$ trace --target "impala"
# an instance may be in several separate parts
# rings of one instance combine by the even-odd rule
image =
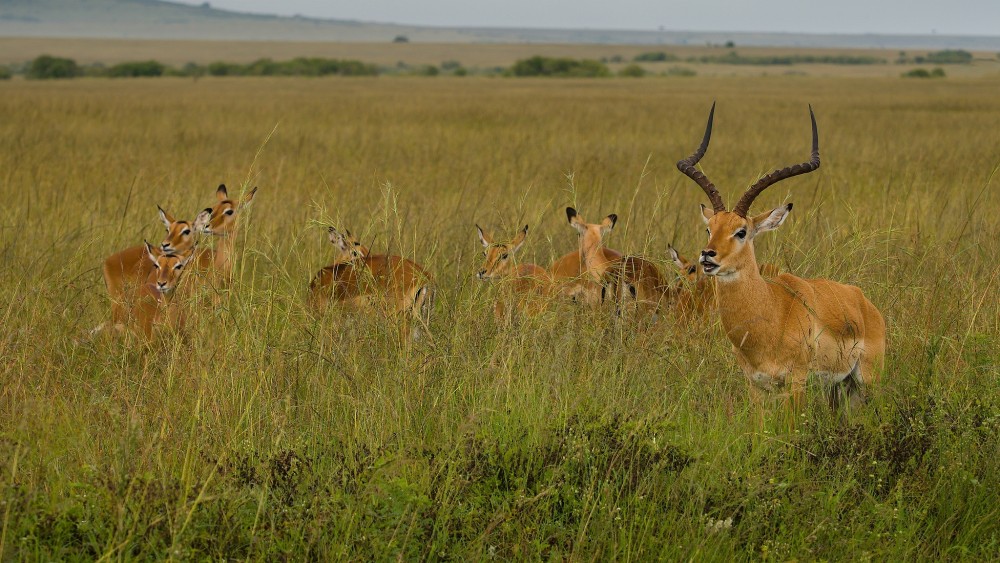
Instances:
[[[357,310],[377,306],[394,315],[404,315],[402,329],[404,337],[410,335],[408,316],[426,330],[428,325],[433,304],[434,290],[431,284],[431,276],[418,264],[408,259],[393,255],[373,255],[345,230],[346,236],[331,228],[329,232],[329,239],[342,254],[335,263],[320,270],[310,283],[311,302],[318,307],[324,307],[330,300]],[[412,337],[416,340],[420,335],[419,329]]]
[[[146,280],[155,267],[144,245],[137,245],[113,254],[104,260],[102,271],[112,305],[112,324],[116,325],[124,322],[126,311],[123,301],[131,286],[137,286]],[[169,254],[182,254],[194,246],[197,225],[207,220],[208,212],[201,212],[194,223],[182,220],[178,220],[158,206],[158,214],[168,233],[158,249]]]
[[[504,318],[509,310],[508,303],[513,302],[515,308],[530,314],[537,313],[544,309],[551,282],[551,278],[545,269],[537,265],[529,263],[516,264],[515,254],[524,244],[528,231],[528,224],[520,230],[509,243],[495,243],[493,237],[476,225],[479,240],[484,248],[483,256],[485,260],[483,265],[476,275],[481,280],[498,282],[504,295],[494,303],[494,313],[498,320]]]
[[[803,279],[785,272],[767,281],[758,270],[753,243],[756,235],[778,228],[786,219],[792,207],[790,203],[755,216],[747,214],[755,198],[768,187],[780,181],[816,170],[820,164],[817,126],[811,106],[812,152],[810,161],[773,171],[752,184],[731,211],[727,211],[720,193],[708,178],[695,167],[707,150],[711,135],[715,108],[713,104],[701,145],[691,156],[678,162],[677,167],[703,189],[714,207],[710,209],[702,205],[702,215],[708,230],[708,243],[701,252],[700,262],[705,274],[717,280],[718,303],[721,320],[738,362],[751,384],[750,389],[760,414],[764,393],[772,392],[789,401],[793,415],[804,408],[806,377],[811,372],[831,384],[831,404],[837,406],[840,396],[839,387],[843,387],[852,406],[864,401],[865,384],[878,382],[885,350],[885,323],[881,314],[859,288],[824,279]]]
[[[225,184],[219,186],[216,192],[217,204],[203,210],[195,224],[200,233],[217,238],[215,248],[204,248],[198,252],[194,266],[199,272],[207,272],[215,288],[223,288],[228,286],[232,279],[233,260],[238,224],[237,219],[251,205],[257,190],[256,186],[237,201],[230,199]]]
[[[623,315],[631,302],[639,314],[639,318],[648,318],[656,322],[663,305],[675,298],[677,289],[670,286],[657,265],[642,257],[629,255],[611,264],[604,277],[603,299],[610,299],[615,303],[619,316]]]
[[[573,207],[567,207],[566,212],[569,225],[577,230],[579,238],[579,249],[561,257],[551,266],[551,276],[559,286],[561,294],[593,304],[599,303],[601,299],[603,277],[613,263],[621,259],[622,253],[603,246],[603,237],[613,229],[617,221],[617,215],[610,214],[599,223],[589,225]]]
[[[142,284],[129,288],[121,304],[123,309],[127,309],[128,314],[117,320],[100,325],[90,333],[95,336],[107,327],[122,333],[130,323],[137,333],[148,340],[152,340],[155,327],[163,325],[176,329],[182,328],[184,322],[183,313],[173,298],[178,284],[186,267],[196,254],[196,247],[192,246],[182,253],[167,252],[144,241],[143,251],[151,266],[150,272]]]

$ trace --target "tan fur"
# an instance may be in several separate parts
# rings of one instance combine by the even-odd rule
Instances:
[[[603,237],[612,230],[617,220],[617,216],[613,214],[606,217],[601,223],[589,224],[571,206],[566,211],[569,224],[579,233],[579,249],[556,260],[550,269],[552,278],[560,294],[578,300],[592,304],[600,303],[601,299],[602,281],[606,272],[614,262],[618,261],[623,257],[620,252],[604,247]]]
[[[102,273],[111,302],[113,324],[124,323],[127,312],[124,302],[126,296],[147,279],[154,268],[144,245],[138,245],[115,253],[105,259],[102,266]],[[159,248],[163,252],[178,254],[186,253],[196,242],[196,227],[190,222],[176,219],[158,206],[159,217],[166,227],[167,233]]]
[[[179,304],[175,303],[174,298],[180,280],[197,250],[193,247],[181,254],[166,253],[145,243],[142,249],[151,265],[149,273],[143,283],[131,288],[124,297],[121,305],[125,315],[93,330],[91,334],[96,334],[108,327],[120,332],[130,328],[148,341],[153,339],[155,327],[163,326],[178,330],[183,328],[184,314]]]
[[[831,405],[839,403],[839,387],[844,387],[852,404],[864,400],[864,386],[879,381],[883,368],[887,330],[882,315],[857,287],[822,279],[802,279],[787,273],[766,280],[765,275],[775,273],[774,268],[758,268],[753,241],[761,233],[776,229],[784,222],[793,206],[789,204],[754,217],[749,216],[750,207],[757,196],[777,182],[814,171],[820,167],[819,136],[814,112],[809,108],[812,132],[812,150],[808,161],[775,170],[761,177],[750,186],[731,211],[727,211],[718,189],[696,166],[706,153],[710,142],[715,108],[713,103],[701,145],[691,156],[678,162],[676,167],[703,189],[713,204],[712,209],[702,206],[702,216],[708,227],[708,244],[701,253],[700,265],[706,274],[716,279],[720,317],[737,359],[750,383],[751,393],[759,405],[765,393],[775,393],[790,403],[793,424],[804,407],[807,374],[814,373],[832,384]]]
[[[737,360],[752,383],[760,389],[789,394],[796,413],[804,407],[806,375],[811,372],[824,375],[833,381],[859,368],[859,383],[876,383],[881,375],[885,347],[886,327],[882,315],[857,287],[822,279],[804,279],[785,273],[769,281],[762,276],[757,266],[751,233],[776,228],[791,209],[790,205],[750,219],[725,211],[716,213],[706,208],[704,214],[711,234],[705,251],[717,253],[710,258],[719,266],[711,273],[718,281],[719,310],[724,329],[732,344]],[[733,235],[744,228],[748,234],[744,243]],[[774,214],[781,215],[775,225]]]
[[[239,201],[230,200],[225,185],[220,185],[216,192],[217,201],[215,205],[205,209],[199,217],[204,217],[204,220],[196,220],[196,225],[202,234],[214,237],[216,242],[214,248],[201,248],[197,254],[194,269],[213,287],[213,300],[218,300],[218,291],[228,288],[232,281],[234,252],[238,231],[238,220],[240,216],[252,202],[257,190],[256,186]]]
[[[495,243],[491,235],[485,232],[477,225],[478,238],[484,247],[484,264],[477,274],[478,278],[485,281],[491,281],[500,286],[501,297],[494,304],[495,317],[499,320],[507,318],[511,302],[514,309],[529,315],[537,314],[545,309],[552,286],[552,281],[548,271],[533,263],[517,264],[515,255],[525,241],[529,225],[524,226],[510,242],[505,244]]]
[[[310,304],[321,310],[332,302],[358,310],[375,308],[391,315],[408,314],[403,316],[401,327],[404,336],[409,337],[411,319],[424,327],[429,323],[434,294],[431,276],[418,264],[408,259],[393,255],[370,255],[368,249],[360,245],[348,230],[346,236],[331,228],[329,237],[341,254],[334,263],[320,270],[313,278],[310,284]]]

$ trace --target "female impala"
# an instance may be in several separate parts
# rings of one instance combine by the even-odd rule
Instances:
[[[804,279],[785,273],[766,281],[758,269],[752,241],[758,234],[779,228],[793,207],[788,204],[753,217],[747,216],[751,204],[762,191],[779,181],[816,170],[820,164],[817,127],[811,106],[812,152],[810,161],[774,171],[762,177],[750,187],[732,210],[728,212],[718,190],[695,166],[709,146],[715,107],[713,103],[703,141],[697,151],[677,164],[678,169],[697,183],[706,193],[713,205],[713,210],[702,206],[702,216],[708,227],[709,242],[701,253],[701,264],[706,275],[716,278],[720,316],[738,362],[751,383],[750,390],[759,405],[764,391],[778,391],[787,399],[790,393],[793,414],[804,408],[806,373],[812,372],[829,382],[843,385],[853,405],[864,399],[864,384],[876,382],[880,375],[885,349],[885,322],[877,308],[867,299],[859,288],[823,279]],[[836,406],[839,400],[838,390],[833,388],[830,402]]]
[[[525,242],[529,225],[525,225],[509,243],[495,243],[493,237],[476,225],[479,240],[485,249],[483,253],[485,260],[483,266],[476,274],[480,280],[497,280],[501,285],[501,291],[506,294],[494,304],[494,313],[498,320],[504,318],[508,309],[507,304],[513,301],[516,308],[529,313],[537,313],[544,309],[551,282],[548,272],[542,267],[529,263],[517,265],[515,259],[515,254]]]
[[[176,329],[182,327],[184,320],[180,306],[174,302],[173,296],[186,267],[196,253],[196,247],[191,247],[181,253],[168,252],[144,242],[143,251],[152,267],[144,283],[129,289],[122,303],[122,307],[128,311],[129,315],[123,315],[121,319],[96,327],[90,334],[95,335],[108,326],[119,332],[126,330],[126,322],[132,324],[137,333],[151,341],[155,326],[164,325]]]
[[[641,318],[648,317],[656,321],[662,306],[675,298],[676,290],[670,286],[656,264],[642,257],[629,255],[611,264],[604,277],[603,298],[612,300],[616,305],[619,315],[623,314],[628,304],[633,303]]]
[[[214,206],[207,208],[198,216],[204,219],[195,222],[200,233],[216,237],[217,241],[214,248],[205,248],[199,251],[194,266],[199,272],[208,272],[213,285],[216,289],[228,287],[232,277],[234,248],[237,237],[237,220],[240,214],[248,208],[253,200],[258,187],[255,187],[238,201],[229,199],[227,188],[223,183],[216,191],[217,202]]]
[[[588,224],[580,214],[572,207],[566,207],[567,221],[579,233],[579,249],[561,257],[551,267],[552,278],[560,287],[560,293],[576,300],[581,298],[584,302],[595,304],[600,302],[602,290],[602,278],[612,264],[621,259],[622,253],[603,246],[603,237],[613,229],[617,220],[617,215],[610,214],[598,224]]]
[[[311,303],[322,308],[330,300],[357,309],[368,308],[377,304],[390,314],[409,314],[418,324],[427,327],[433,304],[434,291],[430,283],[431,277],[421,266],[410,260],[394,255],[372,255],[347,230],[347,237],[330,228],[330,240],[342,254],[341,259],[319,271],[310,283]],[[410,334],[408,320],[404,317],[402,328],[404,336]],[[419,338],[419,329],[412,337]]]
[[[154,265],[144,245],[138,245],[113,254],[104,260],[102,272],[112,304],[112,325],[124,323],[126,312],[123,301],[131,286],[137,286],[145,281],[154,269]],[[199,225],[208,219],[208,213],[203,211],[196,219],[194,224],[183,220],[177,220],[157,205],[159,217],[167,231],[166,237],[160,245],[160,251],[170,254],[182,254],[195,245],[195,235]]]

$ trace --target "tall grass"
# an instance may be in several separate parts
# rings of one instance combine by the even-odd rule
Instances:
[[[996,132],[1000,117],[996,80],[930,82],[772,78],[669,81],[434,79],[173,79],[0,84],[0,296],[0,557],[33,559],[159,558],[428,558],[985,559],[1000,556],[997,506],[1000,415],[1000,269]],[[758,257],[805,277],[827,277],[861,286],[889,321],[889,374],[867,409],[847,420],[829,413],[816,394],[796,431],[757,430],[750,420],[745,384],[715,318],[687,329],[668,321],[648,332],[566,304],[505,327],[492,323],[492,289],[472,279],[481,258],[473,223],[512,233],[516,225],[532,225],[522,258],[546,265],[576,244],[561,210],[571,204],[589,218],[619,214],[610,246],[666,261],[666,243],[693,254],[703,242],[699,191],[672,164],[696,147],[711,100],[720,102],[711,150],[702,163],[729,201],[760,174],[808,156],[807,101],[817,109],[823,158],[820,172],[780,184],[761,196],[757,208],[795,201],[790,221],[758,242]],[[184,333],[147,346],[133,338],[78,342],[109,313],[98,264],[113,250],[162,236],[154,205],[188,219],[210,202],[220,181],[232,192],[261,186],[241,229],[236,281],[217,306],[204,299]],[[312,314],[303,300],[309,277],[332,258],[320,222],[349,228],[375,249],[410,256],[433,272],[439,292],[432,322],[433,342],[402,347],[393,323],[376,315]]]

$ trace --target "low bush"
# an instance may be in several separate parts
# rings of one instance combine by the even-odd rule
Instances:
[[[155,77],[162,76],[167,68],[166,65],[154,60],[147,61],[125,62],[113,66],[107,69],[107,76],[115,78],[122,77]]]
[[[529,76],[572,77],[603,77],[610,76],[611,72],[606,65],[596,60],[584,59],[560,58],[536,56],[530,58],[518,60],[509,70],[509,75],[522,77]]]
[[[41,55],[33,60],[27,72],[27,78],[32,79],[61,79],[72,78],[82,75],[81,69],[73,59]]]

